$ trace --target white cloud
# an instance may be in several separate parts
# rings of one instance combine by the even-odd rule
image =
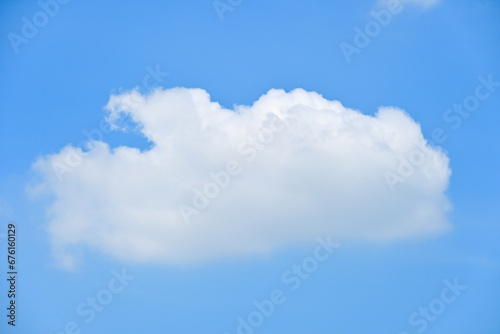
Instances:
[[[445,215],[449,205],[445,193],[449,179],[448,158],[439,150],[426,145],[419,125],[398,108],[381,108],[375,117],[345,108],[337,101],[328,101],[318,94],[300,89],[287,93],[282,90],[271,90],[251,106],[236,106],[234,111],[222,108],[202,89],[175,88],[167,90],[157,90],[146,97],[134,91],[111,97],[107,108],[109,122],[128,114],[138,124],[141,132],[155,145],[145,152],[127,146],[111,150],[105,142],[93,142],[91,151],[83,156],[81,163],[59,180],[53,169],[54,162],[64,162],[69,151],[79,150],[67,145],[60,153],[40,158],[33,166],[41,178],[32,188],[32,192],[47,192],[53,197],[48,214],[48,228],[56,255],[66,264],[71,264],[74,250],[84,245],[123,260],[189,263],[225,257],[266,253],[278,248],[311,240],[321,235],[331,234],[340,239],[360,239],[384,241],[441,233],[450,227]],[[180,203],[193,207],[194,187],[201,191],[211,179],[210,173],[224,170],[231,160],[239,161],[241,173],[231,177],[229,184],[186,224],[179,210]],[[386,181],[386,171],[397,171],[401,157],[407,159],[416,149],[418,142],[423,143],[426,153],[423,162],[392,191]]]

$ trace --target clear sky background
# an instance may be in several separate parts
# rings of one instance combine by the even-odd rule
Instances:
[[[245,0],[219,16],[211,0],[122,2],[73,0],[59,6],[58,12],[31,38],[14,48],[9,40],[9,32],[22,36],[23,16],[32,22],[34,15],[43,9],[36,1],[0,2],[0,90],[2,95],[0,107],[0,215],[4,234],[8,220],[18,224],[18,289],[16,329],[6,324],[6,279],[0,285],[0,332],[5,333],[71,333],[74,321],[82,333],[237,333],[238,317],[246,318],[255,310],[254,301],[268,299],[274,289],[282,290],[286,298],[254,333],[419,333],[464,334],[469,333],[500,334],[500,287],[499,160],[500,85],[455,129],[443,117],[446,111],[476,92],[480,76],[500,83],[500,2],[487,0],[465,1],[409,1],[371,41],[347,62],[339,44],[343,42],[354,45],[355,27],[363,28],[373,19],[369,11],[386,8],[375,0],[347,1],[282,1]],[[111,95],[137,87],[144,93],[143,80],[156,67],[169,74],[159,84],[165,88],[178,87],[201,88],[223,106],[250,105],[271,88],[303,88],[371,116],[382,106],[398,106],[421,125],[424,136],[430,140],[434,129],[442,128],[447,137],[440,145],[450,159],[452,174],[446,194],[454,208],[447,214],[452,227],[447,233],[386,243],[345,242],[294,291],[282,279],[283,273],[313,254],[315,242],[284,247],[263,256],[233,257],[184,266],[120,260],[89,247],[80,249],[81,263],[74,269],[61,268],[54,259],[48,230],[47,202],[30,199],[26,188],[37,177],[31,166],[39,157],[59,152],[64,146],[85,140],[82,130],[97,129]],[[114,277],[113,270],[136,277],[88,322],[76,309],[101,292]],[[427,322],[427,327],[412,325],[408,318],[440,297],[444,287],[455,280],[467,287],[444,311]],[[124,145],[146,150],[150,145],[145,138],[135,133],[110,132],[102,139],[112,147]],[[5,241],[0,234],[1,258],[6,258]],[[1,278],[6,274],[6,259],[0,261]]]

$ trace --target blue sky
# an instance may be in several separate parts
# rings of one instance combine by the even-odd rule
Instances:
[[[498,159],[500,86],[484,86],[484,81],[500,82],[500,3],[493,1],[403,1],[401,11],[347,62],[340,46],[343,42],[355,46],[356,27],[362,29],[375,20],[369,12],[387,10],[387,4],[368,1],[232,1],[232,9],[219,16],[212,1],[104,2],[66,2],[32,36],[13,48],[10,32],[23,38],[23,16],[30,20],[44,9],[37,1],[1,2],[0,84],[2,93],[0,124],[0,215],[4,234],[9,220],[17,224],[18,287],[16,329],[7,324],[5,307],[9,301],[3,291],[1,333],[200,333],[422,333],[500,333],[500,247]],[[173,90],[140,102],[133,116],[142,123],[144,130],[100,132],[99,124],[114,112],[122,118],[121,111],[109,105],[111,95],[123,98],[133,88],[145,96],[152,91],[145,82],[168,89],[174,87],[201,88],[224,108],[252,104],[273,88],[289,92],[298,88],[341,102],[340,115],[366,115],[365,122],[373,122],[380,106],[402,108],[408,115],[399,131],[410,133],[417,122],[425,139],[432,140],[436,128],[447,136],[438,147],[431,145],[435,159],[446,155],[450,161],[428,167],[432,176],[449,167],[452,176],[443,174],[438,181],[450,184],[444,188],[407,179],[391,193],[386,185],[377,193],[365,194],[361,181],[339,185],[353,190],[347,207],[370,213],[370,200],[382,205],[380,219],[395,219],[362,229],[364,217],[335,216],[336,211],[320,201],[315,212],[294,210],[271,194],[281,194],[281,187],[264,194],[252,188],[256,175],[272,173],[281,181],[299,180],[290,187],[343,198],[336,190],[316,188],[317,183],[331,184],[318,162],[326,157],[312,154],[311,164],[297,164],[298,177],[283,166],[271,145],[248,170],[236,178],[230,196],[218,196],[201,220],[188,228],[206,235],[207,241],[195,238],[164,251],[162,236],[155,237],[155,226],[129,218],[126,231],[119,223],[105,224],[128,206],[120,202],[120,186],[133,193],[137,173],[146,178],[149,170],[132,168],[126,157],[143,157],[154,146],[178,135],[181,149],[167,161],[191,161],[202,179],[231,152],[224,143],[200,158],[188,143],[191,123],[181,123],[192,111],[182,109],[170,118],[146,118],[173,109],[172,101],[203,101],[195,108],[208,108],[200,92]],[[63,157],[62,148],[87,141],[84,132],[96,130],[111,149],[124,146],[139,149],[139,153],[125,150],[121,161],[116,152],[99,161],[98,154],[83,157],[84,161],[96,164],[104,177],[117,179],[116,194],[94,200],[102,191],[86,173],[86,163],[59,182],[32,166],[38,161],[43,165],[48,156]],[[430,207],[446,198],[452,206],[441,220],[407,220],[403,209],[420,200]],[[146,188],[144,204],[132,203],[145,220],[156,218],[152,203],[171,188]],[[249,316],[257,310],[254,301],[271,300],[272,291],[283,293],[259,326],[249,325]],[[327,102],[297,91],[262,101],[263,109],[309,98],[319,106]],[[301,277],[288,271],[307,262],[317,264],[296,290],[284,277]],[[446,111],[473,99],[479,85],[486,94],[466,117]],[[323,260],[312,257],[329,230],[340,246],[331,253],[322,249]],[[231,233],[259,221],[254,239],[240,239]],[[52,191],[43,196],[33,196],[33,186],[46,183]],[[169,172],[188,185],[192,180],[180,168]],[[397,233],[405,235],[380,241],[378,232]],[[365,159],[354,152],[339,164]],[[318,107],[318,116],[302,116],[315,125],[323,111]],[[109,172],[103,161],[114,161],[117,174]],[[157,68],[163,75],[157,84],[150,76]],[[421,308],[440,309],[426,319]],[[467,287],[453,295],[448,284]],[[137,178],[137,184],[155,184],[155,180]],[[245,205],[235,201],[248,189]],[[91,311],[89,299],[96,298],[98,310]],[[276,139],[283,152],[293,147]],[[2,252],[6,258],[6,239],[0,239]],[[350,132],[355,141],[367,132]],[[341,235],[353,225],[353,235]],[[6,261],[0,271],[7,277]],[[227,217],[223,222],[209,217]]]

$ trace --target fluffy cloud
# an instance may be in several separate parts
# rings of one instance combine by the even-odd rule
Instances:
[[[361,239],[379,242],[435,234],[450,228],[446,216],[449,205],[445,193],[449,179],[448,157],[437,148],[429,147],[422,135],[420,126],[403,111],[396,108],[381,108],[375,117],[342,106],[340,102],[326,100],[319,94],[298,89],[288,93],[282,90],[271,90],[251,106],[235,106],[234,110],[229,110],[210,100],[210,96],[202,89],[175,88],[167,90],[158,89],[145,97],[135,90],[111,97],[107,107],[107,121],[116,128],[116,120],[128,116],[152,145],[147,151],[124,146],[112,149],[103,141],[90,142],[91,151],[83,152],[78,148],[67,146],[57,154],[41,157],[33,166],[40,177],[30,191],[50,194],[50,207],[48,211],[48,227],[55,253],[64,264],[70,265],[80,247],[89,247],[123,260],[160,262],[184,264],[227,257],[267,253],[278,248],[311,240],[330,233],[337,239]]]

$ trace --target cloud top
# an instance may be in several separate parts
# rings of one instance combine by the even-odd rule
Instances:
[[[423,138],[420,127],[408,114],[397,108],[380,108],[375,117],[342,106],[340,102],[327,100],[319,94],[298,89],[288,92],[272,89],[251,106],[236,106],[231,111],[210,100],[209,94],[201,89],[174,88],[166,90],[158,89],[146,96],[134,91],[112,96],[106,108],[107,120],[112,128],[121,129],[116,121],[128,116],[152,145],[147,151],[125,146],[112,149],[104,141],[91,141],[87,152],[69,145],[56,154],[44,156],[33,165],[40,179],[32,185],[31,192],[51,194],[48,227],[55,253],[62,263],[69,266],[74,262],[75,248],[89,247],[123,260],[185,264],[221,258],[266,253],[285,246],[312,240],[321,235],[331,234],[340,239],[387,241],[439,233],[450,228],[446,216],[449,205],[445,193],[450,174],[447,156],[437,148],[430,147]]]

